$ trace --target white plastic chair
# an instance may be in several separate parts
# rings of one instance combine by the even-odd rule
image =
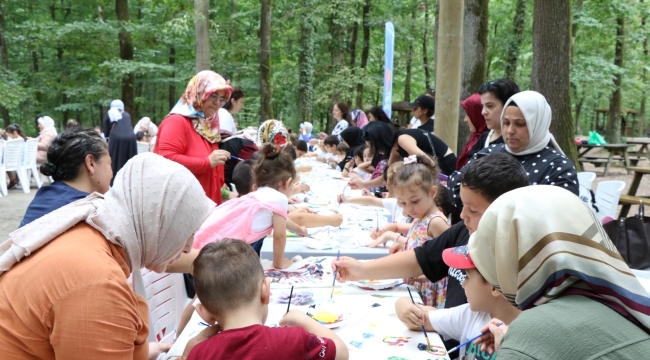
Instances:
[[[593,208],[592,203],[592,196],[591,194],[593,181],[596,177],[596,174],[593,172],[579,172],[577,174],[579,186],[579,196],[597,216],[597,211]]]
[[[579,185],[581,188],[583,187],[589,190],[593,189],[592,188],[592,184],[594,180],[596,177],[596,173],[594,172],[579,172],[577,174]]]
[[[617,207],[621,192],[625,187],[626,185],[624,181],[615,180],[611,181],[606,181],[600,182],[597,186],[595,194],[595,198],[599,211],[596,215],[601,221],[608,216],[616,218]]]
[[[2,168],[4,163],[4,154],[6,143],[5,139],[0,138],[0,168]],[[4,186],[0,186],[0,197],[2,197],[6,196],[5,192],[7,191],[5,190],[3,191],[4,187],[5,187],[6,187],[6,174],[4,177],[0,179],[0,182],[5,185]]]
[[[137,142],[137,148],[138,154],[144,153],[145,152],[149,152],[149,143]]]
[[[184,279],[182,274],[157,273],[146,269],[142,269],[138,272],[134,272],[133,275],[136,293],[143,295],[147,302],[149,309],[149,322],[150,326],[149,341],[162,342],[173,342],[176,328],[188,299],[184,284]]]
[[[4,157],[2,163],[0,163],[0,183],[1,192],[6,196],[8,194],[6,180],[6,173],[9,171],[15,171],[22,187],[24,193],[30,193],[30,183],[23,165],[23,153],[25,145],[25,141],[22,139],[13,139],[6,142],[5,145]]]
[[[38,189],[42,188],[42,183],[36,162],[37,157],[38,145],[38,139],[30,139],[25,142],[25,150],[23,158],[23,166],[25,169],[25,171],[30,171],[30,175],[28,175],[28,180],[31,180],[31,176],[33,176]]]

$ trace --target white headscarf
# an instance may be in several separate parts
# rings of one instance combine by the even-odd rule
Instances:
[[[524,150],[516,153],[510,150],[506,143],[506,150],[510,153],[516,155],[525,155],[537,153],[548,146],[549,142],[557,150],[564,155],[562,150],[549,130],[552,118],[552,111],[550,106],[543,95],[534,91],[523,91],[514,95],[507,100],[503,108],[501,116],[501,124],[503,124],[503,115],[506,109],[511,102],[515,102],[525,118],[529,134],[530,141]],[[505,133],[503,135],[505,140]]]
[[[157,135],[158,127],[152,122],[151,121],[149,117],[142,117],[138,122],[134,128],[134,133],[136,133],[140,131],[140,126],[144,126],[148,129],[147,130],[149,137],[154,137]]]
[[[116,122],[122,118],[121,110],[122,111],[124,111],[124,105],[122,101],[120,100],[113,100],[111,103],[110,108],[108,111],[108,115],[111,122]]]
[[[43,126],[43,130],[40,133],[47,131],[53,130],[56,136],[55,122],[51,117],[47,116],[43,116],[38,118],[37,122]]]
[[[117,174],[112,188],[104,195],[96,193],[54,211],[11,233],[8,240],[0,245],[0,274],[10,270],[13,265],[59,236],[80,222],[84,221],[102,233],[107,240],[123,248],[126,254],[128,264],[131,270],[165,264],[180,254],[187,240],[201,225],[216,205],[207,196],[195,176],[186,167],[150,152],[135,156],[129,160]]]

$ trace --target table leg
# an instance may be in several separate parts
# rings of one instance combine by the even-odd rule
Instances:
[[[625,164],[626,169],[628,176],[630,173],[630,169],[629,171],[630,166],[630,162],[628,149],[626,148],[623,149],[623,153]]]
[[[639,172],[635,172],[632,183],[631,182],[630,188],[628,191],[627,195],[634,196],[635,196],[641,181],[642,177],[644,174]],[[619,217],[627,217],[628,213],[630,209],[631,205],[623,205],[620,212]]]
[[[614,154],[614,150],[612,149],[607,149],[609,150],[609,154],[608,161],[607,161],[603,175],[604,177],[608,175],[610,166],[613,159]]]

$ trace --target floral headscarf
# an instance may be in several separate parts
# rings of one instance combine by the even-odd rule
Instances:
[[[270,142],[277,146],[283,147],[287,144],[289,140],[289,136],[288,132],[282,122],[277,120],[268,120],[263,122],[258,129],[257,146],[260,147],[265,143]]]
[[[210,70],[205,70],[200,72],[191,79],[185,91],[169,114],[178,114],[192,119],[193,124],[196,132],[211,143],[218,143],[221,139],[219,129],[219,124],[218,111],[216,111],[212,117],[206,119],[202,109],[204,102],[209,98],[212,93],[222,90],[226,91],[225,98],[230,98],[232,92],[232,88],[226,80],[220,75]]]

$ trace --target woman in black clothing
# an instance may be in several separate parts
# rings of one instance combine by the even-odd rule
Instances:
[[[388,166],[388,159],[391,152],[393,141],[393,127],[389,124],[378,121],[373,121],[364,127],[363,132],[363,139],[368,146],[373,155],[371,164],[374,169],[370,179],[364,180],[358,177],[352,178],[349,183],[352,189],[358,189],[365,188],[374,193],[380,193],[385,191],[383,176],[385,168]]]
[[[391,164],[404,158],[414,154],[418,155],[427,154],[435,158],[440,168],[440,172],[445,175],[449,175],[454,172],[457,160],[456,156],[446,143],[431,133],[418,129],[405,129],[397,132],[394,137],[393,147],[388,164]]]
[[[365,144],[363,137],[363,130],[357,127],[348,127],[340,133],[340,136],[347,144],[349,148],[346,152],[346,156],[342,163],[343,165],[342,170],[346,163],[354,158],[354,153],[358,147]]]
[[[104,125],[103,132],[108,140],[109,154],[112,161],[112,167],[114,177],[122,167],[133,157],[137,155],[137,143],[136,136],[133,130],[130,114],[124,110],[124,103],[120,100],[115,100],[111,102],[111,106],[104,119]]]

